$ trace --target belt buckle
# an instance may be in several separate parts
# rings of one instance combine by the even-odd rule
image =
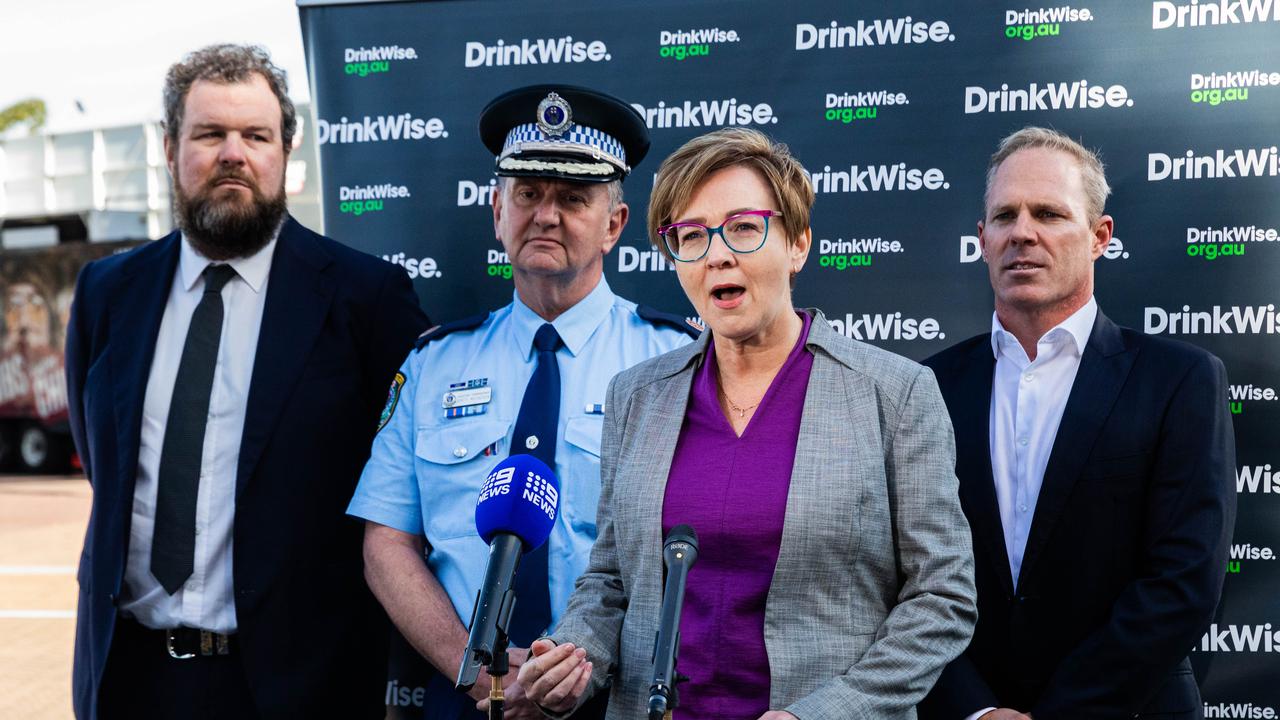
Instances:
[[[166,648],[168,653],[171,658],[182,660],[187,660],[195,657],[195,653],[191,652],[186,652],[180,653],[176,650],[174,645],[175,633],[175,629],[170,628],[165,630]]]
[[[204,656],[224,655],[228,655],[230,651],[229,644],[229,636],[225,634],[204,630],[200,630],[200,654]]]

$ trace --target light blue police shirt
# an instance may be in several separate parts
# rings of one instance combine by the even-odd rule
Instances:
[[[523,392],[537,364],[532,339],[544,321],[514,294],[512,303],[492,313],[477,328],[452,332],[410,353],[400,371],[405,381],[391,415],[377,436],[347,514],[424,537],[429,545],[426,563],[446,591],[464,625],[468,621],[486,569],[489,549],[476,533],[474,510],[484,478],[503,457],[528,450],[510,446]],[[636,304],[614,295],[603,277],[592,293],[552,322],[565,345],[556,352],[562,382],[555,471],[561,483],[561,509],[548,543],[549,587],[553,627],[566,605],[577,577],[584,570],[597,531],[595,519],[599,493],[600,448],[605,397],[609,382],[618,372],[692,341],[690,336],[670,326],[657,325],[637,315]],[[448,417],[442,400],[455,384],[491,388],[491,401],[467,411],[477,414]]]

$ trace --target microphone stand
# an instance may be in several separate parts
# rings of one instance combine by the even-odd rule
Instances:
[[[509,673],[509,638],[507,630],[517,599],[514,588],[508,590],[499,609],[495,624],[493,652],[486,669],[490,677],[490,702],[488,720],[503,720],[505,709],[505,697],[502,679]]]
[[[508,651],[509,639],[504,628],[506,622],[499,624],[495,638],[493,659],[487,666],[487,671],[490,677],[490,687],[488,720],[503,720],[505,709],[505,698],[503,684],[503,677],[509,673],[509,656]]]

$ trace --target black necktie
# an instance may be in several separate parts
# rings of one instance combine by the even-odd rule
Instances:
[[[563,343],[551,323],[544,323],[535,334],[534,345],[537,355],[537,365],[525,391],[515,426],[511,454],[527,453],[539,459],[554,471],[560,400],[560,377],[556,352]],[[513,647],[528,647],[551,623],[548,572],[548,542],[522,557],[514,585],[517,599],[510,624],[509,634]]]
[[[182,587],[194,569],[195,516],[206,425],[224,315],[221,290],[236,273],[229,265],[209,265],[203,273],[205,281],[204,293],[193,313],[183,349],[168,414],[160,460],[151,560],[151,572],[170,595]]]

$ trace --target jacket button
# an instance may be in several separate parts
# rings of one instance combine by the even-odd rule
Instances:
[[[453,455],[457,458],[462,458],[466,456],[467,452],[466,448],[463,446],[458,446],[453,449]]]

